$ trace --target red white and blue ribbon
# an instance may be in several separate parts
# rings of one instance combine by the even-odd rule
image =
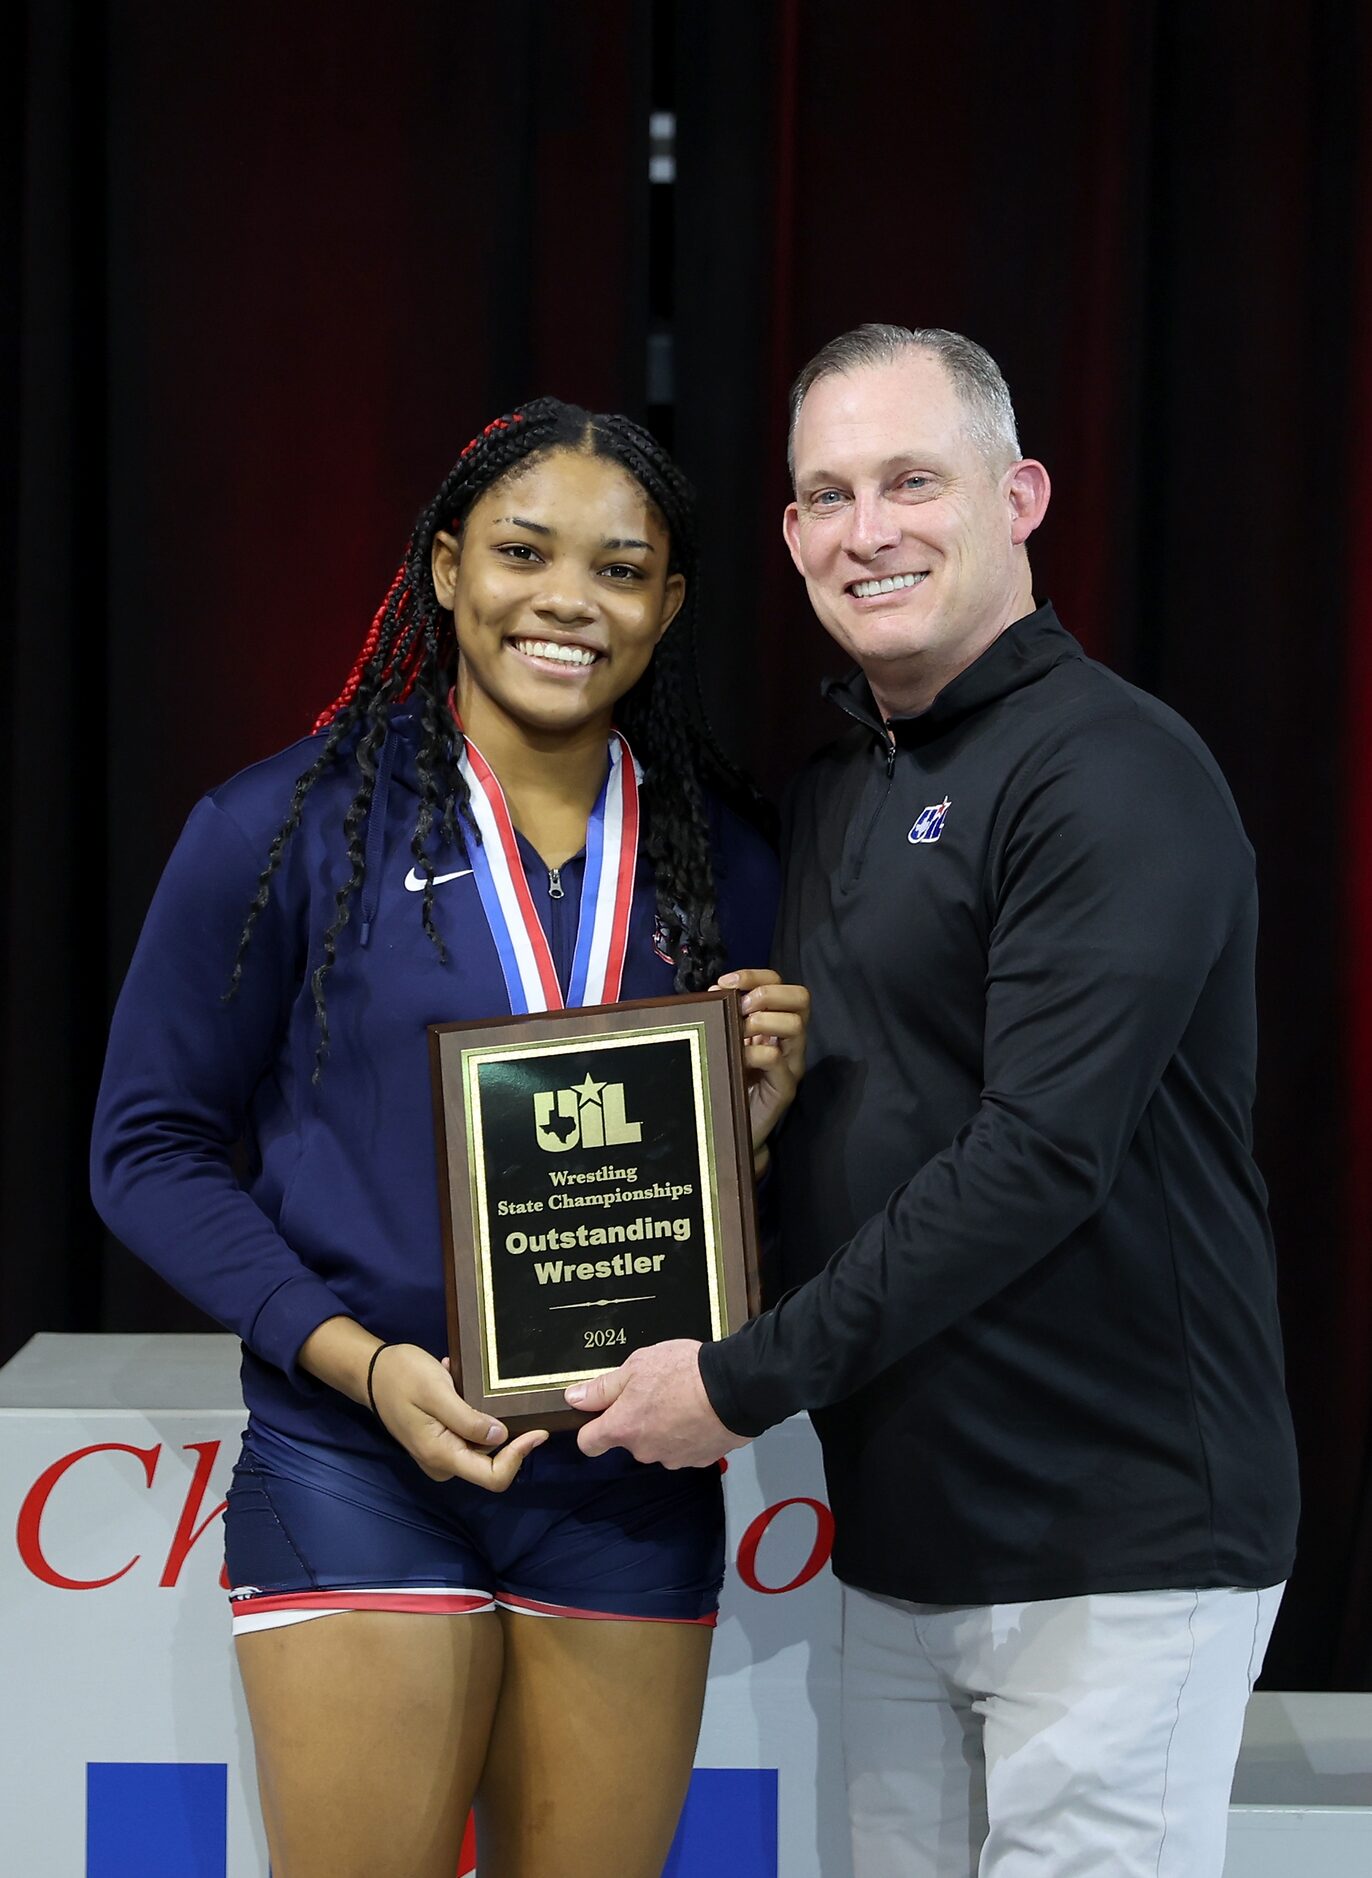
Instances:
[[[639,840],[638,768],[625,739],[616,731],[610,737],[608,773],[588,823],[585,875],[571,976],[565,1001],[566,1008],[615,1002],[620,996]],[[512,1014],[565,1008],[550,947],[525,876],[509,807],[497,776],[470,739],[465,739],[459,766],[467,782],[472,813],[482,840],[470,849],[473,872],[505,978]]]

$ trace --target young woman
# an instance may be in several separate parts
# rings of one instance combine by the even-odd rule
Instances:
[[[690,490],[660,446],[630,422],[542,399],[485,427],[424,512],[343,692],[307,741],[242,773],[198,804],[159,888],[115,1015],[93,1150],[97,1204],[118,1236],[243,1339],[248,1427],[225,1518],[235,1628],[275,1878],[452,1878],[465,1818],[476,1796],[482,1878],[656,1878],[689,1780],[723,1557],[719,1475],[642,1466],[620,1451],[588,1461],[569,1435],[507,1434],[459,1399],[444,1364],[444,1301],[425,1025],[565,1002],[595,1003],[736,982],[744,992],[754,1145],[789,1103],[802,1060],[806,995],[765,970],[777,883],[769,847],[723,800],[746,798],[699,722],[689,633],[692,519]],[[621,972],[608,978],[577,942],[616,872],[593,861],[640,811]],[[512,937],[504,910],[519,902],[525,929]]]

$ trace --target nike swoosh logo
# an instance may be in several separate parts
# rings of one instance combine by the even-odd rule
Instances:
[[[403,883],[407,891],[414,892],[423,892],[426,883],[424,876],[412,866]],[[474,871],[468,868],[447,873],[437,874],[433,877],[433,884],[437,886],[456,879],[466,877]]]

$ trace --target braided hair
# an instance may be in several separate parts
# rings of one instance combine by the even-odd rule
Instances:
[[[559,449],[603,457],[626,469],[659,511],[670,538],[669,572],[685,576],[686,600],[641,677],[616,705],[616,719],[643,767],[642,800],[645,846],[655,873],[659,930],[676,965],[675,987],[680,992],[706,989],[724,966],[705,791],[712,789],[760,824],[766,816],[756,792],[721,750],[705,719],[696,661],[693,599],[696,588],[695,497],[688,481],[655,438],[623,415],[597,414],[546,396],[496,419],[468,443],[415,524],[401,562],[339,694],[316,721],[317,753],[295,784],[288,811],[271,844],[244,922],[226,996],[235,994],[256,922],[269,902],[272,879],[301,820],[306,798],[324,773],[351,762],[359,779],[341,828],[351,870],[339,893],[311,980],[319,1036],[315,1080],[330,1046],[325,986],[366,874],[365,832],[376,786],[377,762],[394,708],[414,694],[421,732],[416,761],[421,796],[409,848],[424,886],[419,917],[441,960],[447,953],[433,914],[435,867],[429,843],[462,851],[478,836],[460,768],[461,734],[446,704],[459,659],[452,614],[437,601],[430,556],[439,529],[459,531],[477,500],[506,476]]]

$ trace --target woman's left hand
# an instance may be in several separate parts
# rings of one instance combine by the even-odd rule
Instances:
[[[760,1175],[766,1164],[765,1142],[793,1099],[803,1071],[811,996],[804,986],[783,984],[775,971],[759,968],[726,973],[718,981],[718,988],[737,990],[741,995],[751,1132],[756,1172]]]

